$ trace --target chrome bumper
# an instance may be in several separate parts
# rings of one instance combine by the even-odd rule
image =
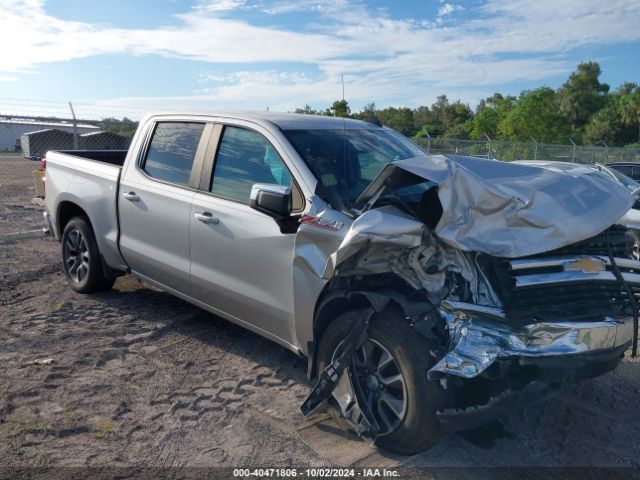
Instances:
[[[634,332],[632,317],[615,317],[603,316],[602,321],[588,322],[547,322],[531,324],[523,327],[514,327],[509,324],[500,309],[457,302],[446,302],[442,303],[441,314],[446,318],[453,346],[449,352],[434,366],[428,372],[429,379],[441,378],[445,374],[466,378],[472,378],[480,375],[499,358],[530,357],[558,357],[567,355],[596,353],[631,345]]]
[[[510,262],[512,270],[516,275],[521,271],[534,271],[538,268],[558,267],[563,269],[563,272],[530,274],[520,276],[516,276],[516,288],[550,285],[559,285],[582,281],[604,281],[617,282],[616,277],[611,270],[612,266],[609,257],[597,255],[576,255],[550,258],[514,260]],[[615,258],[616,265],[622,270],[621,274],[626,281],[634,284],[640,284],[640,261],[626,258]],[[582,270],[586,267],[591,267],[591,269]],[[578,264],[578,268],[573,267]]]

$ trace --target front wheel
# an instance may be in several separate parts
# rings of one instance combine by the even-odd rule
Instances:
[[[440,435],[440,430],[436,412],[442,394],[438,384],[427,380],[426,373],[432,365],[425,339],[412,329],[400,311],[390,308],[372,316],[368,331],[368,337],[355,354],[356,372],[368,405],[380,428],[380,433],[375,442],[377,446],[393,452],[407,455],[426,450],[436,443]],[[341,350],[341,345],[360,312],[353,310],[339,316],[325,329],[318,347],[318,361],[319,371],[323,370],[334,360]],[[332,397],[329,409],[333,416],[337,417],[336,405]]]
[[[83,217],[75,217],[66,224],[62,237],[62,252],[64,272],[70,287],[78,293],[89,293],[108,290],[113,286],[115,278],[104,278],[98,246],[92,229],[87,219]]]

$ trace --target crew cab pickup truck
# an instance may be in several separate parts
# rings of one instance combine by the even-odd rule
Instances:
[[[474,427],[509,411],[542,400],[570,382],[600,375],[616,367],[627,348],[637,349],[638,310],[635,296],[640,290],[640,263],[632,258],[634,242],[628,228],[617,224],[636,200],[629,190],[602,175],[584,175],[470,157],[428,155],[401,135],[377,123],[329,117],[283,114],[160,115],[148,115],[140,124],[129,151],[59,151],[46,154],[46,221],[62,248],[62,266],[71,289],[86,294],[110,289],[118,275],[132,274],[176,296],[260,334],[308,358],[308,375],[316,383],[301,409],[305,415],[326,407],[343,426],[389,450],[406,454],[426,449],[437,441],[440,432]]]

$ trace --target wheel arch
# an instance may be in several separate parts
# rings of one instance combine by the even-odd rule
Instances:
[[[79,216],[85,217],[93,230],[93,226],[89,217],[85,210],[76,203],[68,200],[64,200],[58,205],[56,217],[56,224],[61,237],[65,227],[72,218]]]
[[[126,272],[111,267],[105,260],[99,240],[97,237],[95,229],[88,213],[74,201],[68,200],[62,200],[57,207],[56,224],[60,237],[60,241],[62,241],[62,235],[67,224],[75,217],[81,217],[85,219],[95,238],[98,248],[101,264],[105,277],[112,278],[118,277],[124,275]]]
[[[331,322],[340,314],[348,310],[370,307],[376,312],[380,312],[392,304],[400,308],[406,314],[403,304],[393,295],[372,291],[368,291],[334,290],[320,297],[315,310],[313,326],[313,341],[309,342],[308,349],[309,350],[307,375],[309,379],[315,378],[319,372],[317,372],[317,359],[316,355],[317,345],[323,333]]]

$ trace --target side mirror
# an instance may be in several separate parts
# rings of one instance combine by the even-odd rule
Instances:
[[[251,208],[266,214],[277,220],[281,220],[290,216],[292,209],[292,192],[291,187],[272,184],[254,184],[251,191],[249,204]]]

